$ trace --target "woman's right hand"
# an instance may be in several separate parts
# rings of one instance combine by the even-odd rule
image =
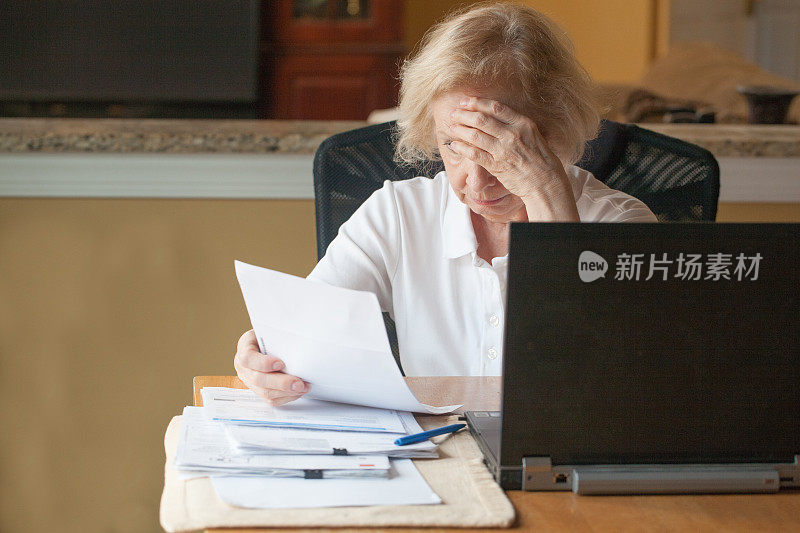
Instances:
[[[283,405],[300,397],[310,390],[309,385],[299,378],[282,372],[285,367],[284,363],[276,357],[269,355],[265,355],[260,352],[257,340],[253,330],[249,330],[240,337],[234,359],[234,367],[239,378],[248,388],[274,406]]]

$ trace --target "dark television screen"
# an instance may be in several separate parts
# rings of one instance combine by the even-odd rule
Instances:
[[[258,25],[258,2],[254,0],[119,0],[111,2],[98,0],[7,0],[0,3],[0,100],[46,101],[51,100],[89,101],[107,100],[124,101],[250,102],[256,101]]]

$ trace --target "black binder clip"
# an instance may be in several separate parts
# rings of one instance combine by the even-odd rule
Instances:
[[[348,452],[346,448],[333,448],[333,455],[348,455]]]
[[[322,470],[318,469],[308,469],[304,470],[304,478],[307,479],[323,479],[323,474]]]

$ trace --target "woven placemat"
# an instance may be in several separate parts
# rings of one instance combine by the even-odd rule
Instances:
[[[161,500],[160,521],[163,528],[169,533],[219,527],[388,527],[395,526],[418,527],[508,527],[513,523],[515,515],[514,508],[500,487],[495,482],[483,463],[481,452],[467,430],[444,439],[439,449],[441,458],[414,460],[420,473],[444,502],[440,505],[387,506],[265,510],[240,508],[226,504],[218,498],[208,477],[180,481],[172,465],[180,432],[181,416],[175,416],[167,428],[164,442],[166,451],[165,484]],[[418,417],[421,426],[426,429],[456,422],[454,417]]]

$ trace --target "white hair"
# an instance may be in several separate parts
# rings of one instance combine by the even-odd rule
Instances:
[[[455,12],[427,32],[416,52],[402,65],[396,155],[397,161],[414,165],[439,158],[430,103],[441,95],[456,89],[485,88],[506,95],[503,103],[534,120],[551,148],[562,161],[573,164],[583,153],[587,141],[595,137],[600,119],[597,89],[592,79],[574,57],[571,40],[549,18],[529,7],[517,4],[491,2]]]

